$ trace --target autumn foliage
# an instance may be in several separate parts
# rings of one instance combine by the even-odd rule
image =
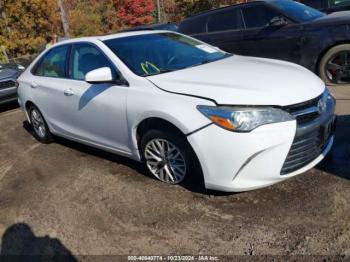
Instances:
[[[37,52],[38,48],[44,41],[45,36],[54,32],[59,34],[61,31],[61,24],[60,22],[58,8],[56,4],[56,0],[0,0],[0,44],[5,46],[10,55],[18,55]]]
[[[146,24],[154,22],[155,5],[153,0],[115,0],[117,8],[116,14],[118,18],[121,25],[133,26],[137,25]]]
[[[0,45],[4,46],[11,57],[29,54],[37,53],[45,41],[45,37],[54,33],[62,36],[63,32],[62,27],[59,8],[57,4],[57,0],[0,0]],[[143,24],[155,23],[157,17],[155,4],[157,0],[63,0],[63,1],[69,24],[69,32],[72,37],[76,37],[92,35],[100,35],[115,32],[125,28]],[[178,22],[183,18],[205,10],[247,0],[160,0],[161,16],[161,22]]]

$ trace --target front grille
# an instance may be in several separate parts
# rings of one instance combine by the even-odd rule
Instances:
[[[321,99],[322,95],[318,97],[309,101],[294,105],[290,106],[284,108],[284,110],[288,112],[295,117],[298,125],[313,121],[314,120],[319,117],[319,113],[317,112],[317,108],[319,100]]]
[[[329,142],[334,130],[334,114],[335,102],[333,98],[328,100],[326,110],[320,115],[317,109],[318,103],[322,96],[321,96],[304,103],[283,108],[295,117],[297,121],[297,128],[295,137],[291,147],[281,171],[281,175],[286,175],[298,170],[309,164],[319,156],[325,149]]]
[[[324,132],[323,133],[323,128],[320,128],[305,134],[301,136],[296,136],[294,140],[291,148],[281,171],[281,175],[285,175],[295,171],[310,163],[318,157],[323,151],[325,146],[329,140],[329,136],[325,137],[323,136]]]
[[[12,87],[15,87],[15,81],[9,80],[7,81],[5,81],[1,82],[0,80],[0,89],[4,89]]]

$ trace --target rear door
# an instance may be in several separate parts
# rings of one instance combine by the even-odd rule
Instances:
[[[205,22],[206,26],[207,33],[194,35],[199,39],[205,42],[209,43],[222,49],[228,52],[235,53],[240,53],[239,46],[242,39],[242,34],[243,22],[241,12],[239,8],[231,8],[229,9],[221,10],[208,15]]]
[[[34,102],[42,113],[52,129],[66,135],[70,128],[67,124],[71,116],[70,112],[67,109],[66,98],[64,94],[64,91],[67,87],[69,83],[68,79],[67,64],[71,47],[71,45],[61,45],[49,50],[40,60],[32,70],[33,77],[31,79],[30,86],[33,96]]]
[[[242,7],[242,12],[244,20],[245,28],[243,32],[243,39],[241,43],[240,49],[244,55],[278,59],[296,62],[300,61],[301,55],[300,49],[302,42],[302,28],[300,25],[293,22],[284,16],[281,12],[262,2],[257,2]],[[275,19],[283,19],[289,23],[286,25],[272,25],[271,22]]]

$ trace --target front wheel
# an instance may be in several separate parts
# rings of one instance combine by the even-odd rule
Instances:
[[[198,179],[200,171],[198,159],[186,139],[178,134],[157,130],[150,130],[141,138],[141,145],[143,157],[147,167],[151,174],[161,181],[170,184],[177,184],[194,179]]]
[[[333,47],[329,50],[323,57],[320,62],[319,67],[319,71],[320,77],[324,80],[327,85],[333,85],[350,84],[350,44],[344,44]]]

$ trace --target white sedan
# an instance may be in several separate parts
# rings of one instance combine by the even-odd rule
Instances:
[[[33,128],[36,139],[44,143],[52,142],[53,134],[144,162],[152,174],[161,181],[173,184],[189,181],[203,181],[206,188],[233,192],[251,190],[271,185],[306,171],[321,161],[331,148],[334,138],[333,134],[335,101],[323,83],[317,76],[300,66],[286,62],[228,54],[214,47],[189,37],[169,31],[138,31],[105,36],[74,39],[57,44],[39,56],[19,78],[19,102]]]

